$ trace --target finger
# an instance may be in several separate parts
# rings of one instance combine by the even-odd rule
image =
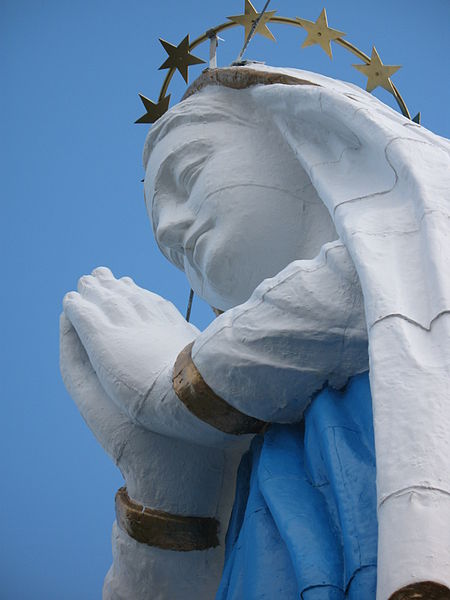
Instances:
[[[86,298],[86,293],[92,288],[100,287],[98,280],[91,275],[85,275],[80,277],[77,284],[77,291]]]
[[[116,463],[119,461],[126,443],[132,435],[135,427],[110,399],[102,387],[77,334],[67,317],[63,313],[60,320],[60,368],[63,380],[69,393],[76,404],[83,418],[101,445]]]
[[[86,298],[101,305],[109,301],[111,305],[110,317],[113,321],[116,312],[121,312],[121,317],[131,316],[130,311],[136,313],[143,321],[159,320],[165,318],[171,320],[180,316],[176,308],[169,302],[158,295],[136,285],[132,278],[126,277],[115,279],[110,270],[102,267],[93,271],[91,276],[83,276],[79,282],[79,292]]]
[[[119,281],[128,286],[132,286],[136,284],[135,283],[134,281],[131,277],[127,276],[123,276],[125,277],[121,277]]]
[[[112,272],[109,268],[101,266],[94,269],[91,274],[99,280],[104,281],[108,281],[115,280],[115,278]]]
[[[133,280],[129,277],[123,277],[117,280],[111,270],[106,267],[98,267],[91,272],[91,276],[103,286],[108,289],[114,289],[118,287],[121,287],[124,283],[128,284],[129,282],[133,283]]]
[[[90,299],[94,299],[96,294],[101,294],[101,289],[95,284],[99,283],[111,292],[130,301],[131,304],[147,315],[153,311],[160,311],[179,314],[174,305],[160,296],[137,285],[131,277],[125,276],[117,280],[107,267],[98,267],[92,271],[92,276],[85,276],[81,278],[79,282],[80,292],[86,297]],[[104,297],[109,297],[106,292]]]
[[[78,281],[77,288],[79,293],[85,298],[92,301],[100,306],[104,302],[109,300],[117,295],[117,289],[119,285],[122,287],[118,280],[114,279],[101,279],[92,275],[83,275]]]
[[[110,286],[111,282],[119,283],[115,279],[109,280],[101,280],[91,275],[87,275],[80,278],[78,282],[78,291],[82,297],[96,305],[103,313],[105,318],[116,325],[126,323],[130,308],[123,294],[117,292],[117,284],[115,288]]]
[[[63,309],[66,316],[75,328],[84,346],[91,342],[96,336],[97,332],[105,327],[109,327],[105,315],[96,304],[89,301],[80,294],[76,292],[68,292],[63,299]]]
[[[131,278],[126,285],[127,291],[127,296],[130,302],[145,320],[167,320],[172,323],[176,323],[180,319],[184,322],[184,318],[175,306],[169,301],[155,293],[138,286]]]
[[[86,408],[84,405],[85,398],[78,393],[80,387],[85,381],[91,384],[91,373],[93,369],[85,350],[78,337],[75,330],[67,317],[63,313],[60,317],[60,364],[63,380],[68,390],[74,397],[81,412],[84,413]]]
[[[144,298],[155,307],[163,307],[169,304],[171,308],[177,310],[171,303],[160,296],[137,285],[131,277],[127,276],[116,279],[110,269],[106,267],[98,267],[92,271],[91,276],[83,276],[79,281],[79,292],[87,296],[92,290],[92,288],[97,289],[96,283],[99,283],[107,289],[111,291],[115,291],[119,294],[136,302],[140,296]]]
[[[109,289],[121,288],[123,285],[130,286],[135,286],[134,282],[132,278],[127,276],[116,279],[114,275],[110,269],[106,267],[96,267],[91,273],[92,277],[94,277],[100,284]]]
[[[141,479],[154,480],[151,456],[152,458],[157,450],[160,454],[169,451],[174,442],[163,436],[157,435],[132,422],[111,400],[102,387],[90,363],[87,355],[73,327],[67,318],[63,313],[60,323],[61,340],[60,344],[61,358],[61,371],[65,385],[86,423],[106,452],[120,469],[133,494],[142,486]],[[163,440],[170,446],[166,450],[160,447]]]
[[[77,289],[78,293],[86,299],[91,301],[100,306],[104,301],[109,298],[110,294],[106,288],[102,286],[99,280],[91,275],[86,275],[79,278],[77,285]]]
[[[93,277],[100,283],[107,288],[114,288],[114,286],[122,286],[122,284],[127,284],[134,283],[130,277],[123,277],[117,280],[114,275],[110,269],[106,267],[96,267],[91,273],[92,277]]]

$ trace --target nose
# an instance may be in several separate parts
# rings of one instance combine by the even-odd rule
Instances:
[[[194,220],[192,214],[184,207],[178,206],[176,207],[169,207],[159,212],[158,219],[156,224],[155,235],[157,243],[161,247],[184,253],[184,241],[187,237],[187,233]]]

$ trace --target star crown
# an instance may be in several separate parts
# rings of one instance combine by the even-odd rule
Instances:
[[[367,78],[366,91],[371,92],[378,87],[382,87],[393,95],[403,115],[417,123],[420,123],[420,112],[412,119],[407,107],[395,84],[391,81],[391,77],[402,67],[398,65],[384,65],[374,45],[370,57],[348,41],[344,32],[329,26],[325,7],[315,22],[299,17],[294,18],[277,16],[275,10],[267,11],[270,0],[266,1],[264,8],[259,13],[250,0],[244,0],[244,14],[228,16],[226,22],[212,28],[191,42],[188,33],[178,45],[174,45],[160,38],[160,42],[168,56],[159,69],[168,71],[162,85],[158,100],[154,102],[142,94],[138,94],[147,112],[135,122],[151,124],[157,121],[169,108],[171,95],[167,94],[169,85],[177,70],[187,84],[189,67],[207,62],[191,53],[203,43],[209,41],[210,49],[209,68],[215,68],[217,64],[217,52],[219,33],[236,26],[244,27],[244,45],[234,65],[244,65],[243,56],[248,45],[255,35],[260,35],[272,41],[276,41],[268,24],[281,24],[303,29],[307,34],[302,44],[302,48],[317,45],[332,59],[332,43],[341,46],[363,62],[351,65]]]

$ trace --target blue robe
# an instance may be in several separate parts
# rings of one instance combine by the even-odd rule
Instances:
[[[256,437],[249,452],[244,456],[239,469],[235,502],[226,539],[226,554],[224,570],[216,600],[344,600],[375,600],[376,581],[377,529],[375,477],[376,473],[371,399],[368,372],[352,378],[344,390],[338,391],[326,387],[317,395],[307,411],[302,423],[294,425],[272,425],[265,435]]]

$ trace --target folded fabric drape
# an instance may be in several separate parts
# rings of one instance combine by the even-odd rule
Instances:
[[[374,600],[376,591],[377,529],[375,478],[376,474],[371,401],[368,372],[352,378],[344,390],[338,391],[328,388],[319,393],[307,411],[303,423],[296,425],[272,425],[266,434],[255,439],[250,450],[243,458],[239,471],[235,503],[227,536],[225,568],[216,600],[261,599],[275,598],[313,600]]]

